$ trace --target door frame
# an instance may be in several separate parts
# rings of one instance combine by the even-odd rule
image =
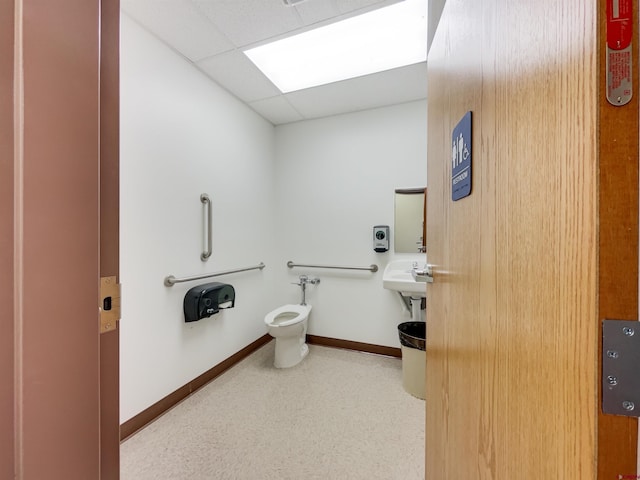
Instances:
[[[100,56],[100,260],[100,277],[115,277],[119,284],[119,138],[119,70],[120,0],[102,1],[100,5],[101,10],[100,23],[101,47]],[[100,468],[102,480],[118,479],[120,474],[119,346],[119,322],[116,322],[116,329],[100,334]]]
[[[0,386],[6,394],[0,400],[0,477],[26,479],[119,478],[118,332],[100,336],[98,311],[100,274],[118,274],[118,113],[119,1],[73,0],[62,4],[37,0],[0,0],[0,226],[0,297],[3,307],[0,323],[4,333],[0,339]]]
[[[618,475],[637,475],[638,418],[603,414],[602,409],[602,387],[601,383],[602,361],[602,321],[606,319],[629,320],[638,320],[639,214],[639,110],[638,28],[634,28],[632,44],[634,50],[632,66],[633,96],[629,103],[620,107],[611,105],[606,99],[606,1],[598,1],[599,77],[598,163],[599,167],[598,212],[599,226],[598,249],[598,326],[598,380],[599,384],[597,429],[598,433],[598,479],[618,478]],[[633,0],[634,19],[633,24],[638,27],[638,0]]]

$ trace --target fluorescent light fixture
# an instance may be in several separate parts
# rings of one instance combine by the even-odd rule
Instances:
[[[395,4],[354,17],[251,49],[244,52],[257,67],[284,93],[338,81],[426,61],[427,46],[426,19],[426,0],[405,0]]]

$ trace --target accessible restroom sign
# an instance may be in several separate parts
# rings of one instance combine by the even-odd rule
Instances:
[[[472,153],[471,140],[472,112],[468,111],[455,127],[452,134],[452,154],[451,158],[452,166],[452,172],[451,176],[452,186],[452,200],[456,201],[469,195],[471,191],[471,167]]]

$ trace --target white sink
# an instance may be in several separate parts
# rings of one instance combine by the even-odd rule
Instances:
[[[383,273],[383,288],[396,291],[405,296],[426,298],[426,282],[417,282],[412,274],[414,261],[410,260],[397,260],[389,263],[386,267]],[[418,265],[421,267],[424,265],[425,261],[418,261]]]

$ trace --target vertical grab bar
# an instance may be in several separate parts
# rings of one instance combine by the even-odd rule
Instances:
[[[201,260],[205,261],[211,256],[212,252],[212,206],[210,197],[206,193],[202,193],[200,197],[201,202],[207,210],[208,215],[206,221],[207,225],[204,231],[206,236],[207,250],[203,251],[201,255]]]

